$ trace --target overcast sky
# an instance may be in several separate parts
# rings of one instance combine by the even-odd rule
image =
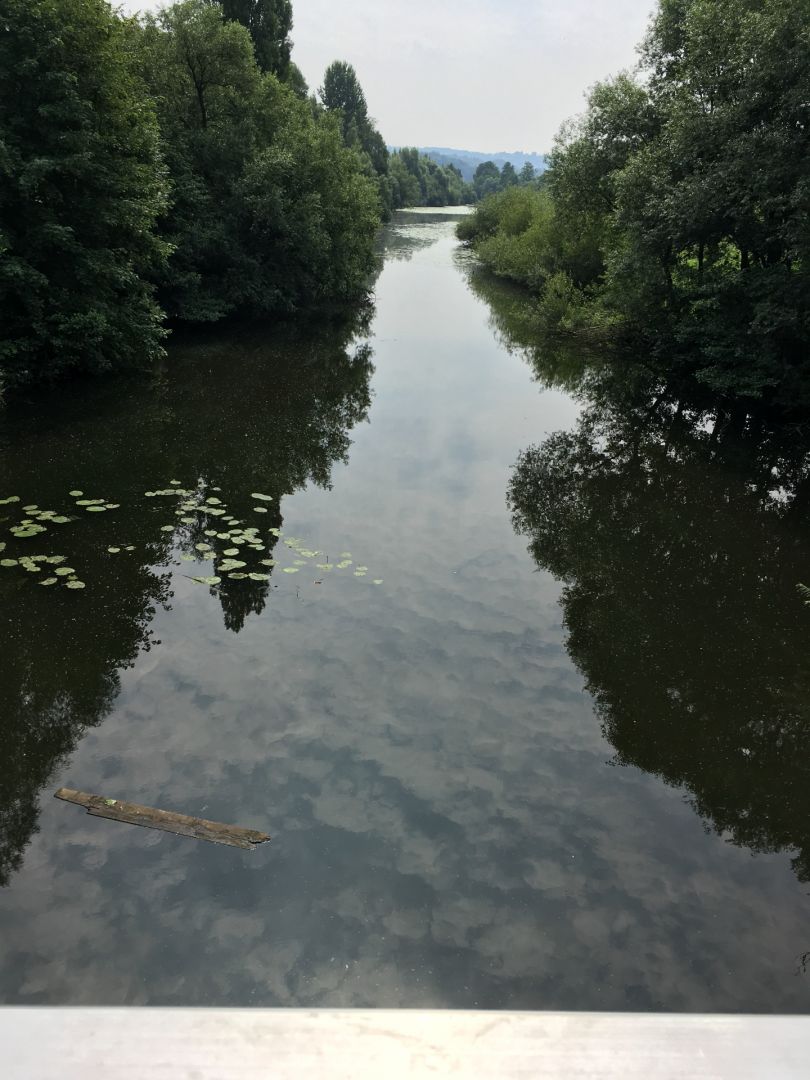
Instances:
[[[336,57],[354,64],[374,117],[388,144],[429,145],[494,152],[501,150],[547,151],[561,122],[582,109],[584,90],[596,81],[636,63],[635,47],[643,35],[655,0],[411,0],[407,5],[398,0],[294,0],[293,56],[313,90],[319,86],[325,66]],[[154,9],[163,5],[159,0],[124,0],[126,10]]]

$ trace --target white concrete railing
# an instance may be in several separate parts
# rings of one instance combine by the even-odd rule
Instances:
[[[275,1080],[395,1080],[402,1078],[529,1078],[535,1080],[789,1080],[810,1078],[810,1018],[724,1015],[469,1012],[402,1010],[292,1010],[0,1007],[0,1076],[5,1080]]]

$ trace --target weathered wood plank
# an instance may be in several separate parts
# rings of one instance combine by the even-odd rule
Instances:
[[[175,812],[167,811],[61,787],[53,797],[86,807],[88,814],[207,841],[236,847],[247,850],[253,850],[255,845],[267,842],[272,837],[260,831],[211,821]]]

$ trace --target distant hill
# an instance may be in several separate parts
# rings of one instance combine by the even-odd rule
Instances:
[[[546,160],[544,155],[533,152],[500,152],[488,153],[441,147],[418,147],[419,151],[440,165],[454,165],[459,170],[466,181],[471,181],[477,166],[486,161],[494,161],[500,169],[508,160],[519,171],[527,161],[533,165],[538,174],[546,170]],[[400,149],[392,146],[390,149]]]

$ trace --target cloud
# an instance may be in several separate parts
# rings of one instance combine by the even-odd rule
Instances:
[[[414,0],[406,7],[390,0],[294,0],[294,56],[313,90],[318,87],[327,64],[337,57],[355,65],[374,116],[390,144],[440,145],[479,150],[548,150],[560,123],[583,108],[583,94],[592,83],[636,63],[635,48],[645,31],[654,3],[650,0],[615,0],[610,5],[594,0],[570,0],[564,6],[552,0]],[[162,6],[149,0],[128,0],[124,7],[135,10]]]

